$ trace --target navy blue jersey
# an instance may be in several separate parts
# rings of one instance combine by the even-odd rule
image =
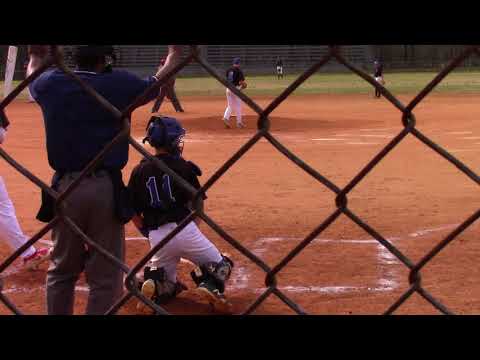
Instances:
[[[237,67],[232,66],[232,67],[228,69],[226,73],[226,77],[227,81],[231,83],[235,86],[239,86],[240,82],[245,80],[243,72]]]
[[[81,171],[116,135],[121,128],[121,124],[110,112],[106,110],[82,89],[80,85],[58,69],[49,69],[42,74],[29,85],[30,92],[42,109],[46,132],[47,153],[50,166],[55,170],[61,172]],[[143,80],[128,72],[115,70],[110,73],[100,73],[77,71],[77,75],[117,108],[122,111],[157,80],[153,77]],[[103,161],[103,167],[113,169],[122,169],[128,161],[129,140],[125,139],[112,148]],[[152,91],[148,100],[153,100],[158,93]]]
[[[174,181],[151,161],[144,159],[133,169],[129,182],[128,187],[134,206],[136,213],[143,216],[144,220],[144,226],[149,230],[153,230],[166,223],[174,222],[179,223],[191,213],[190,207],[190,203],[193,198],[188,191]],[[200,169],[194,164],[179,157],[177,157],[167,154],[155,156],[161,160],[171,169],[197,189],[201,187],[197,177],[201,175]]]

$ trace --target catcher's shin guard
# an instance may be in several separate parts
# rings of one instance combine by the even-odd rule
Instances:
[[[157,304],[163,304],[176,297],[181,292],[187,289],[185,285],[178,281],[174,283],[168,280],[164,269],[155,267],[144,267],[144,281],[142,285],[141,292],[144,296],[148,298]],[[152,309],[142,302],[138,302],[137,309],[146,312],[153,312],[153,309]]]
[[[225,283],[229,278],[234,265],[233,261],[229,258],[224,255],[221,261],[217,263],[213,262],[202,265],[191,272],[191,277],[198,287],[201,283],[210,282],[222,293],[224,292],[225,288]]]
[[[225,282],[229,279],[234,264],[232,260],[225,256],[223,258],[219,263],[208,263],[201,266],[191,273],[192,279],[198,286],[197,291],[208,300],[215,310],[225,313],[232,313],[232,305],[227,300],[224,294],[225,286]]]

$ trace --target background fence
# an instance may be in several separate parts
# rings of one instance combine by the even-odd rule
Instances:
[[[242,61],[242,66],[247,74],[273,74],[275,69],[274,65],[277,57],[282,58],[285,66],[285,73],[299,73],[317,61],[328,52],[328,46],[300,45],[200,45],[199,50],[209,63],[221,70],[226,70],[234,57],[240,57]],[[458,55],[464,47],[459,45],[352,45],[342,47],[341,51],[343,56],[350,62],[367,71],[372,71],[372,64],[374,57],[382,58],[386,70],[439,70],[453,57]],[[118,56],[118,67],[127,69],[141,76],[149,75],[157,69],[159,57],[165,55],[167,51],[167,45],[115,45]],[[26,46],[19,46],[18,58],[16,68],[15,79],[20,80],[24,78],[24,72],[23,65],[27,58],[26,51]],[[180,72],[178,76],[191,76],[206,75],[207,73],[202,67],[195,63],[189,65]],[[0,44],[0,75],[3,80],[8,46]],[[458,66],[469,68],[480,66],[480,59],[470,58]],[[321,71],[346,71],[339,63],[333,62],[325,66]],[[66,64],[72,66],[71,59],[67,55]],[[72,46],[66,46],[66,54],[71,50]]]

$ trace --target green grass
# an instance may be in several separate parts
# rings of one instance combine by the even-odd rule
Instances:
[[[311,77],[295,91],[293,95],[316,94],[370,94],[373,90],[371,85],[352,73],[317,73]],[[416,94],[423,88],[436,76],[437,72],[404,72],[390,73],[385,73],[386,86],[394,95],[405,94]],[[212,77],[199,77],[185,78],[181,77],[177,79],[176,86],[177,93],[181,96],[223,96],[225,92],[224,86]],[[470,72],[454,72],[449,75],[433,90],[437,93],[480,93],[480,71],[472,71]],[[277,95],[296,79],[299,75],[288,75],[283,79],[277,80],[275,76],[250,76],[246,75],[248,87],[244,92],[250,96],[263,95],[272,96]],[[26,98],[26,94],[22,93],[19,97]],[[1,88],[3,96],[3,82],[0,82]],[[20,82],[14,82],[15,86]]]
[[[293,93],[298,95],[309,94],[366,94],[372,92],[373,87],[363,79],[351,73],[334,74],[328,73],[320,73],[312,76]],[[438,74],[434,72],[404,72],[402,73],[386,73],[384,77],[386,81],[386,86],[394,95],[418,93]],[[478,72],[465,72],[451,73],[435,88],[434,92],[447,93],[480,93],[480,71]],[[277,95],[297,78],[298,75],[287,75],[284,79],[277,80],[275,76],[258,76],[246,77],[249,87],[244,91],[248,95]],[[178,78],[176,85],[177,92],[181,95],[223,95],[225,90],[219,82],[212,78]]]
[[[4,81],[0,81],[0,100],[3,99],[4,93]],[[18,97],[19,98],[23,99],[27,99],[28,96],[25,89],[24,91],[22,91]],[[12,90],[21,83],[20,82],[20,81],[13,81]]]

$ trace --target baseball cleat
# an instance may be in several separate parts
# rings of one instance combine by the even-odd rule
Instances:
[[[198,294],[205,298],[215,311],[226,314],[231,314],[233,310],[233,306],[219,290],[207,282],[202,282],[196,290]]]
[[[23,259],[23,267],[28,270],[38,270],[39,265],[49,260],[50,258],[51,249],[49,248],[40,248],[42,249],[37,249],[34,254],[28,257]]]
[[[147,279],[149,280],[144,281],[142,285],[141,290],[142,295],[151,300],[152,301],[154,301],[155,293],[156,292],[155,281],[151,279]],[[137,310],[145,314],[152,314],[156,311],[142,301],[137,302]]]
[[[246,127],[245,123],[241,122],[237,122],[237,128],[245,128]]]
[[[159,283],[152,279],[147,279],[149,280],[144,281],[141,287],[141,293],[147,298],[154,302],[155,304],[160,305],[167,303],[174,298],[183,291],[188,290],[188,289],[182,282],[178,281],[176,283],[170,282]],[[140,300],[137,304],[137,310],[144,314],[152,314],[156,311]]]
[[[226,128],[229,129],[231,128],[230,123],[230,121],[224,118],[223,121]]]

